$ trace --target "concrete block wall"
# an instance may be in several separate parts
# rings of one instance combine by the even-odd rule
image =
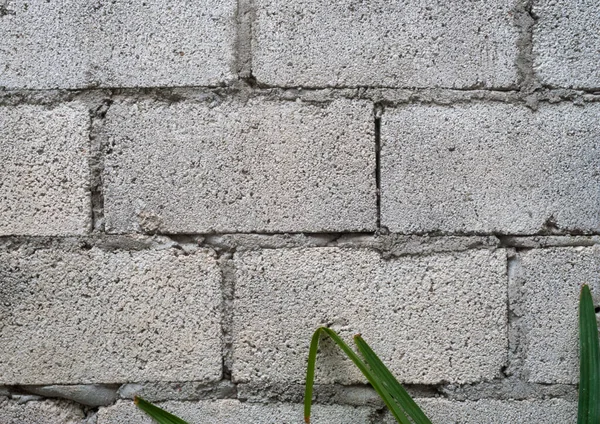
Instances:
[[[312,331],[324,324],[348,339],[361,332],[436,423],[575,423],[578,379],[577,308],[580,286],[587,282],[600,305],[600,4],[596,1],[492,0],[446,2],[329,0],[61,1],[0,0],[0,423],[150,423],[130,402],[136,394],[158,403],[194,423],[301,423],[306,358]],[[314,423],[392,423],[381,401],[332,343],[324,339],[319,353]]]

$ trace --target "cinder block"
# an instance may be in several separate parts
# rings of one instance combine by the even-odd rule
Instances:
[[[291,2],[287,0],[257,0],[253,48],[253,72],[259,82],[279,86],[341,87],[345,86],[426,87],[469,88],[478,87],[495,88],[515,86],[518,79],[516,65],[518,32],[512,16],[517,2],[513,0],[471,2],[466,0],[425,4],[414,1],[364,1],[304,0]]]
[[[137,231],[168,233],[371,231],[376,225],[375,148],[373,128],[372,106],[366,101],[336,100],[325,106],[295,102],[263,101],[254,99],[244,104],[233,100],[218,104],[183,102],[170,104],[150,101],[116,103],[106,116],[105,136],[110,147],[105,169],[105,211],[107,231],[113,233]]]
[[[518,296],[511,300],[511,307],[520,318],[518,324],[523,333],[522,337],[525,373],[529,381],[540,383],[555,383],[574,384],[578,382],[579,369],[578,350],[578,310],[580,287],[584,283],[589,285],[597,303],[600,298],[600,246],[589,247],[536,249],[523,251],[518,254],[512,277],[517,288],[523,286],[519,291],[515,292]]]
[[[93,65],[97,70],[97,78],[102,86],[116,87],[183,86],[218,86],[233,80],[234,55],[236,0],[198,0],[194,1],[180,0],[165,2],[161,0],[128,0],[116,2],[98,1],[98,20],[93,21],[91,31],[95,49],[103,54],[99,58],[92,57]]]
[[[449,106],[427,105],[409,105],[384,111],[381,127],[382,148],[381,152],[382,224],[394,232],[409,233],[443,232],[448,233],[480,233],[533,234],[543,232],[598,232],[600,228],[600,183],[598,146],[600,103],[577,107],[572,104],[542,105],[536,113],[519,106],[496,103],[471,103]]]
[[[0,398],[0,423],[6,424],[84,424],[85,415],[82,410],[72,403],[61,401],[48,400],[44,401],[32,401],[25,403],[20,403],[4,398]]]
[[[91,210],[89,186],[89,137],[88,130],[90,118],[87,110],[82,104],[75,102],[50,108],[39,106],[24,105],[16,107],[0,107],[0,126],[2,130],[0,156],[0,235],[71,235],[87,233],[91,226]]]
[[[232,78],[236,2],[232,0],[171,1],[167,4],[158,0],[135,1],[131,0],[117,2],[66,0],[58,4],[40,1],[14,0],[6,5],[0,24],[0,62],[3,68],[0,72],[0,87],[15,89],[79,88],[89,86],[143,86],[221,85]]]
[[[284,404],[280,403],[268,404],[256,404],[230,399],[222,400],[190,402],[165,402],[157,405],[191,423],[198,424],[238,424],[242,423],[263,424],[295,424],[303,422],[303,406],[299,404]],[[345,424],[349,423],[364,424],[369,424],[369,408],[335,405],[315,405],[311,423],[318,424]],[[119,424],[123,423],[140,424],[153,424],[152,420],[134,406],[133,402],[118,402],[115,406],[99,409],[98,424]]]
[[[543,84],[555,87],[567,87],[589,89],[600,89],[600,70],[598,66],[600,62],[600,3],[596,0],[580,0],[572,2],[559,2],[551,0],[534,1],[532,10],[537,19],[533,28],[533,46],[534,68]]]
[[[350,344],[353,334],[360,333],[401,382],[420,384],[436,384],[444,382],[468,383],[497,377],[506,360],[507,351],[506,282],[506,256],[503,250],[490,251],[484,250],[384,260],[375,251],[332,248],[311,248],[255,251],[235,254],[236,278],[233,333],[234,337],[232,379],[237,382],[304,384],[309,344],[314,331],[321,326],[333,328]],[[328,339],[322,343],[317,365],[317,381],[323,384],[332,383],[351,384],[365,381],[357,369]]]
[[[175,250],[126,252],[122,251],[107,252],[95,247],[89,250],[71,251],[55,249],[24,249],[0,253],[0,324],[0,385],[114,383],[132,381],[216,381],[221,378],[220,271],[209,250],[184,255]]]
[[[560,424],[576,422],[577,412],[577,403],[559,399],[512,401],[490,400],[469,401],[461,402],[430,398],[416,400],[431,421],[437,424],[504,424],[512,422],[522,424]],[[389,413],[383,424],[397,423]]]

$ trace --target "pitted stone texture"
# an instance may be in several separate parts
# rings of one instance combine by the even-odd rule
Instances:
[[[0,398],[0,423],[6,424],[83,424],[85,416],[82,410],[74,404],[63,401],[45,400],[47,401],[33,401],[22,404],[11,400]]]
[[[563,2],[552,0],[540,0],[534,2],[532,10],[537,19],[533,29],[533,41],[534,67],[542,83],[554,87],[567,87],[589,89],[600,89],[600,69],[598,65],[600,61],[600,3],[596,0],[581,0],[569,2]]]
[[[520,317],[519,325],[524,334],[522,338],[525,359],[524,367],[528,381],[540,383],[554,383],[577,384],[579,372],[578,357],[578,307],[581,284],[589,284],[596,303],[600,300],[600,246],[595,247],[534,249],[520,252],[511,277],[517,286],[523,285],[521,293],[516,292],[517,298],[511,300],[513,311]]]
[[[382,148],[381,152],[382,224],[394,232],[409,233],[443,232],[448,233],[492,233],[531,234],[550,231],[571,232],[596,232],[600,230],[600,183],[598,145],[600,138],[600,104],[589,104],[581,108],[565,102],[557,105],[542,105],[536,113],[520,105],[472,103],[449,106],[425,105],[409,105],[395,109],[386,109],[381,122]]]
[[[378,253],[368,250],[327,248],[269,250],[235,254],[236,278],[233,333],[234,337],[232,379],[237,382],[304,384],[309,344],[313,333],[319,326],[329,325],[347,340],[359,332],[403,383],[436,384],[442,381],[464,383],[497,377],[506,360],[507,349],[506,326],[506,256],[503,250],[492,251],[481,250],[449,254],[383,260]],[[316,382],[350,384],[364,381],[362,375],[331,341],[323,340],[317,364]]]
[[[0,85],[10,89],[82,88],[88,86],[160,86],[219,85],[232,79],[233,45],[235,34],[234,20],[236,5],[234,0],[171,1],[167,4],[158,0],[107,2],[100,0],[64,0],[59,3],[22,0],[11,0],[6,5],[0,21]]]
[[[149,101],[134,103],[123,102],[113,105],[107,115],[105,134],[109,149],[105,169],[105,211],[107,231],[113,233],[137,231],[166,233],[366,231],[376,229],[375,149],[373,128],[372,105],[363,101],[338,100],[326,105],[317,105],[295,102],[264,101],[255,99],[244,104],[234,101],[218,104],[183,102],[171,104]]]
[[[105,252],[95,247],[89,250],[63,251],[58,249],[20,250],[0,253],[0,384],[69,384],[114,383],[130,381],[217,381],[221,378],[220,273],[215,259],[207,250],[183,256],[174,250],[126,252]]]
[[[457,402],[439,399],[415,399],[431,421],[437,424],[504,424],[508,423],[531,424],[563,424],[576,422],[577,412],[577,403],[559,399],[512,401],[488,400]],[[388,414],[382,424],[389,424],[396,423],[395,419]]]
[[[90,55],[101,53],[90,48],[87,31],[90,22],[92,3],[84,0],[63,0],[59,3],[43,1],[13,0],[9,2],[3,2],[5,10],[0,18],[0,88],[15,89],[79,88],[91,83]]]
[[[299,404],[256,404],[230,399],[223,400],[190,402],[167,402],[159,404],[159,406],[187,421],[196,424],[239,424],[243,423],[262,424],[294,424],[303,422],[303,406]],[[314,414],[311,418],[311,424],[345,424],[349,423],[364,424],[369,424],[369,408],[335,405],[313,405]],[[138,424],[153,424],[152,420],[146,416],[130,402],[118,402],[115,406],[100,409],[97,424],[119,424],[123,423]]]
[[[233,80],[235,25],[235,16],[237,5],[236,0],[198,0],[194,1],[180,0],[165,2],[161,0],[130,0],[115,2],[95,0],[99,8],[100,19],[93,24],[92,35],[95,40],[94,47],[104,55],[94,60],[94,66],[99,68],[98,77],[102,86],[115,87],[183,86],[217,86]]]
[[[0,107],[0,126],[2,130],[0,154],[0,235],[73,235],[86,233],[91,228],[91,211],[89,187],[89,167],[87,157],[89,153],[89,138],[88,129],[90,120],[87,108],[76,102],[50,108],[39,106]]]
[[[459,88],[486,87],[513,87],[517,82],[516,60],[518,34],[511,12],[518,2],[511,0],[471,2],[466,0],[447,2],[429,2],[376,0],[365,2],[358,1],[304,0],[291,2],[287,0],[257,0],[256,5],[257,20],[254,26],[253,61],[253,73],[259,82],[280,86],[309,86],[314,87],[337,86],[434,87]]]

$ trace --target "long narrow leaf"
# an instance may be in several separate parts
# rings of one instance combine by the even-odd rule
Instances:
[[[385,365],[360,335],[356,335],[354,339],[359,351],[364,358],[367,364],[373,372],[382,382],[385,387],[397,403],[414,422],[416,424],[431,424],[431,422],[420,408],[414,401]]]
[[[325,333],[334,341],[359,369],[367,379],[374,389],[382,399],[392,414],[400,424],[412,424],[400,407],[396,403],[393,398],[383,386],[382,382],[377,378],[358,355],[332,330],[328,328],[322,327],[316,330],[312,338],[309,354],[305,395],[304,403],[305,419],[305,423],[310,423],[310,419],[312,400],[312,394],[314,382],[314,372],[319,338],[321,333]]]
[[[579,394],[578,417],[578,424],[596,424],[600,423],[600,350],[596,317],[591,294],[588,286],[584,284],[581,290],[579,317],[580,339],[580,375]]]
[[[135,404],[143,411],[148,415],[155,420],[160,424],[188,424],[187,422],[170,413],[155,405],[141,398],[136,396],[134,400]]]

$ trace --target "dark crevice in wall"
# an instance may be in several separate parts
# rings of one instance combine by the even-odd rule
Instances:
[[[231,381],[232,377],[233,355],[233,322],[234,306],[233,308],[235,285],[235,270],[233,262],[233,253],[228,252],[220,255],[218,261],[222,276],[221,281],[221,291],[222,295],[221,312],[222,357],[222,380]]]
[[[381,166],[380,162],[381,144],[381,117],[378,110],[376,105],[374,120],[375,144],[375,162],[376,170],[375,168],[376,190],[376,206],[377,220],[376,225],[378,229],[381,229]]]

